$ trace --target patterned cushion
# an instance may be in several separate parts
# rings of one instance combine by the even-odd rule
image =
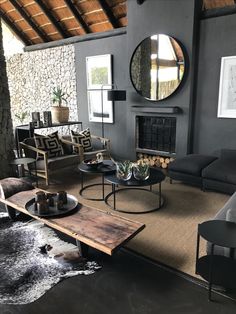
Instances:
[[[88,128],[78,133],[72,130],[71,129],[72,141],[74,142],[82,145],[85,152],[90,151],[92,150],[91,139],[90,129]]]
[[[58,136],[58,132],[55,132],[46,136],[37,134],[34,134],[36,146],[37,148],[48,152],[48,157],[50,158],[57,157],[63,155],[63,150]],[[43,156],[38,156],[38,158],[42,157]]]

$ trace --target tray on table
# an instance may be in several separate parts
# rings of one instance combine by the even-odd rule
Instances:
[[[63,204],[63,208],[59,210],[56,207],[56,205],[52,206],[49,206],[49,211],[46,213],[39,214],[38,210],[35,210],[35,198],[33,198],[29,201],[26,203],[25,208],[32,214],[39,217],[49,218],[50,217],[54,217],[63,216],[70,213],[77,208],[78,209],[80,208],[80,204],[78,202],[77,198],[72,195],[68,194],[67,195],[67,203],[65,204]],[[55,205],[57,198],[57,194],[56,194],[54,195],[53,196]]]

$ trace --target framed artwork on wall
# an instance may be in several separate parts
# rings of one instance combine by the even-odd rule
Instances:
[[[113,102],[107,100],[107,90],[112,88],[112,54],[107,54],[103,55],[92,56],[86,57],[86,64],[87,86],[88,112],[90,122],[113,123]]]
[[[221,60],[221,65],[220,80],[219,89],[218,110],[217,117],[220,118],[236,118],[236,56],[231,56],[229,57],[222,57]]]

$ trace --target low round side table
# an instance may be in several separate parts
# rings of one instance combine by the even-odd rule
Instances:
[[[164,204],[164,199],[162,195],[161,182],[166,178],[162,171],[154,168],[150,168],[150,177],[146,180],[137,180],[132,176],[128,181],[121,180],[117,178],[116,173],[110,174],[105,175],[105,180],[112,184],[112,191],[105,197],[105,201],[108,206],[117,211],[127,213],[139,214],[148,213],[160,209]],[[117,209],[116,204],[116,194],[122,191],[127,190],[133,190],[141,190],[146,191],[150,193],[156,194],[158,197],[157,208],[148,209],[143,211],[134,212],[136,211],[121,209]],[[152,185],[159,184],[159,192],[152,192]],[[108,199],[113,195],[113,207],[108,203]],[[123,188],[116,189],[116,186],[123,186]],[[148,187],[149,185],[149,189],[143,187]]]
[[[18,167],[17,168],[17,173],[18,177],[24,177],[24,166],[27,166],[31,164],[34,164],[34,168],[33,170],[35,171],[35,175],[32,175],[30,168],[28,166],[28,172],[30,177],[29,178],[34,180],[36,183],[37,188],[38,186],[38,181],[37,172],[36,159],[32,158],[29,158],[23,157],[21,158],[17,158],[11,161],[10,160],[10,165]],[[18,166],[21,166],[23,171],[21,174],[20,174]]]
[[[236,288],[236,261],[234,258],[234,253],[236,246],[236,223],[222,220],[210,220],[202,223],[198,225],[197,241],[196,258],[196,273],[202,276],[209,284],[208,295],[209,301],[211,299],[212,283],[227,288],[231,289]],[[211,254],[203,256],[199,258],[200,236],[207,241],[211,243]],[[221,255],[214,255],[214,249],[215,245],[224,247],[229,248],[230,253],[229,257]]]
[[[93,168],[88,166],[84,163],[79,164],[78,169],[80,170],[81,174],[81,188],[79,192],[80,195],[85,199],[95,201],[104,201],[105,195],[105,190],[104,192],[105,185],[109,185],[104,182],[104,176],[107,174],[111,174],[115,172],[116,171],[116,167],[114,163],[110,160],[104,160],[103,163],[96,168]],[[87,189],[88,189],[94,186],[102,186],[102,198],[91,198],[83,196],[83,192]],[[103,177],[101,183],[90,184],[88,185],[84,185],[84,174],[99,174]]]

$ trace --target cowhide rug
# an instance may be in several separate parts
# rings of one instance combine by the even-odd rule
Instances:
[[[63,241],[58,238],[54,231],[37,221],[23,222],[11,222],[5,213],[0,213],[0,304],[25,304],[30,303],[36,300],[44,294],[53,286],[63,279],[77,275],[90,275],[102,267],[93,261],[87,261],[80,257],[78,253],[78,248],[74,245]]]

